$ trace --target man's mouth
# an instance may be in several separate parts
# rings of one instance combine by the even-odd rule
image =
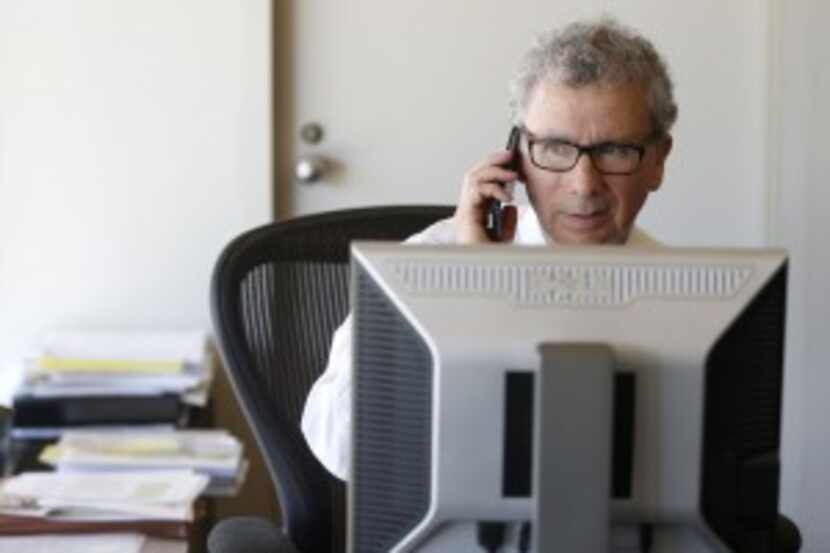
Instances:
[[[605,208],[594,210],[576,210],[564,213],[564,218],[567,226],[574,230],[583,231],[588,231],[600,227],[606,223],[610,213],[610,209]]]

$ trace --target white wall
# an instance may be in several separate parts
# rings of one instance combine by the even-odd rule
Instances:
[[[271,216],[270,2],[266,0],[153,0],[131,1],[91,0],[0,0],[0,373],[7,372],[35,334],[46,327],[207,328],[209,324],[207,293],[211,267],[222,246],[242,229],[268,221]]]
[[[827,211],[830,200],[830,160],[827,131],[830,120],[830,67],[827,53],[830,47],[825,25],[830,18],[830,4],[824,0],[800,0],[780,3],[770,0],[777,14],[772,53],[776,76],[772,88],[777,101],[772,104],[773,126],[772,144],[780,153],[773,160],[770,196],[772,201],[770,235],[773,243],[787,247],[791,253],[785,397],[783,505],[795,517],[804,533],[806,553],[822,553],[830,550],[830,429],[826,423],[830,418],[830,369],[830,346],[826,322],[830,309],[830,257],[827,245],[830,227]]]

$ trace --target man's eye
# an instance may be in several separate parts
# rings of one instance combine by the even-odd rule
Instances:
[[[604,143],[606,144],[601,144],[596,147],[596,153],[601,156],[605,157],[626,158],[631,157],[636,155],[636,150],[630,146],[622,144],[610,143]]]
[[[546,141],[542,143],[544,155],[564,157],[569,157],[573,155],[574,151],[574,146],[565,142],[559,141]]]

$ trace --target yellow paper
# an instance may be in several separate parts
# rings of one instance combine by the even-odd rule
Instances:
[[[126,440],[116,440],[112,442],[103,441],[97,444],[94,439],[86,442],[81,449],[89,453],[112,456],[131,457],[156,456],[169,456],[181,453],[179,444],[171,437],[149,437],[137,437]],[[39,462],[53,466],[57,465],[64,453],[66,448],[59,442],[45,447],[39,456]]]
[[[62,455],[62,451],[59,445],[53,444],[45,447],[41,452],[38,459],[41,463],[50,465],[55,466]]]
[[[59,357],[46,355],[38,358],[36,362],[37,369],[46,372],[101,373],[139,373],[162,374],[176,374],[182,372],[184,368],[184,361],[132,360],[108,359],[84,359]]]
[[[109,443],[103,442],[96,445],[92,443],[87,444],[87,451],[107,455],[126,456],[169,455],[180,453],[180,447],[174,437],[149,437],[137,437],[126,440],[117,440]]]

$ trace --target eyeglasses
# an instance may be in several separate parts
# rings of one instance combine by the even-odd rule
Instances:
[[[554,172],[568,172],[574,168],[583,154],[588,154],[598,172],[605,175],[630,175],[637,171],[644,155],[647,145],[657,139],[657,135],[653,133],[642,144],[607,142],[587,146],[583,146],[565,140],[552,138],[536,139],[531,138],[526,129],[519,128],[520,132],[526,136],[531,161],[533,165],[541,169]]]

